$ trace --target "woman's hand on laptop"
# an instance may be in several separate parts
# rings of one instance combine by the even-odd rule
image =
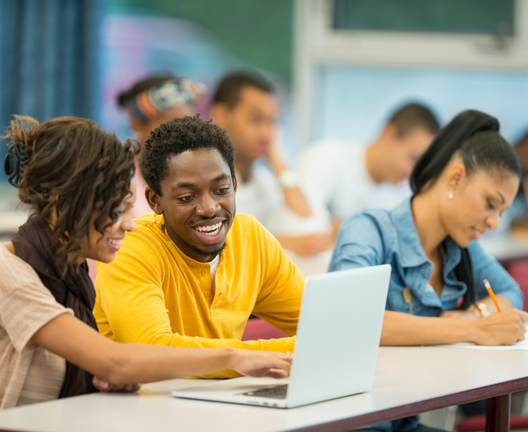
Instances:
[[[286,354],[284,353],[247,350],[242,350],[236,349],[233,354],[233,361],[231,369],[235,370],[241,374],[246,376],[257,377],[269,377],[277,379],[286,378],[290,372],[292,357],[291,353]]]

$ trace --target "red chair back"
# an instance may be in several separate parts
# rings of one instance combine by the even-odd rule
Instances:
[[[524,260],[507,265],[507,269],[510,274],[516,281],[519,285],[522,292],[524,296],[524,304],[523,309],[528,312],[528,261]]]
[[[288,336],[267,322],[257,318],[255,319],[249,319],[248,321],[242,337],[242,341],[251,340],[268,339],[283,338]]]
[[[471,432],[486,431],[485,423],[486,425],[486,415],[475,415],[462,420],[457,426],[456,429],[459,432]],[[510,418],[510,430],[528,429],[528,415],[512,415]]]

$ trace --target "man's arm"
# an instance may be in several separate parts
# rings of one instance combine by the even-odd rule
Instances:
[[[274,235],[284,249],[291,251],[301,256],[308,256],[315,255],[324,251],[331,249],[334,243],[334,237],[330,234],[322,234],[316,233],[298,236]]]
[[[281,186],[285,204],[287,208],[297,215],[303,218],[315,217],[314,212],[305,196],[298,185],[291,187],[285,187],[280,181],[281,173],[289,170],[278,150],[273,146],[268,155],[268,161],[273,171],[279,180]],[[332,248],[335,238],[334,233],[329,233],[311,232],[313,233],[302,235],[296,235],[276,234],[275,236],[283,248],[302,256],[307,256],[314,255]]]
[[[290,260],[275,237],[268,232],[261,224],[257,222],[257,238],[262,276],[262,282],[255,306],[253,314],[263,319],[288,335],[292,335],[296,333],[305,278],[304,276]]]
[[[230,347],[240,349],[263,350],[282,352],[292,351],[294,346],[294,338],[279,340],[240,341],[235,339],[212,339],[182,335],[172,331],[161,281],[165,276],[159,261],[161,253],[146,241],[130,247],[127,243],[114,262],[108,265],[98,264],[96,281],[97,301],[94,313],[99,324],[108,323],[117,342],[184,347],[196,347],[213,348]],[[232,371],[224,371],[210,377],[232,377],[238,375]]]
[[[308,217],[312,215],[312,211],[304,195],[298,185],[291,187],[285,187],[281,182],[285,202],[288,208],[297,214],[302,217]],[[273,143],[267,156],[268,161],[275,175],[280,179],[281,174],[288,170],[288,168],[281,155],[275,143]]]

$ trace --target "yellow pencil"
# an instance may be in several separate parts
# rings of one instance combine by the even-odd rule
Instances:
[[[501,313],[501,309],[494,293],[491,286],[486,278],[485,280],[484,278],[484,284],[489,294],[489,295],[492,299],[499,313],[500,311]]]

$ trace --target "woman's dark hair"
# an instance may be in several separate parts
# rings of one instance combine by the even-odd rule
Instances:
[[[21,202],[30,207],[32,217],[37,216],[49,223],[56,215],[56,221],[52,230],[52,247],[58,264],[65,265],[76,264],[81,255],[82,242],[88,237],[92,220],[95,215],[95,228],[102,236],[105,229],[117,219],[116,210],[130,191],[130,183],[135,171],[135,157],[132,142],[126,141],[124,146],[114,134],[105,132],[98,124],[91,120],[72,117],[63,117],[50,120],[42,124],[30,117],[15,116],[7,129],[4,137],[10,141],[23,143],[24,154],[17,156],[25,158],[22,177],[18,194]]]
[[[411,175],[410,182],[413,193],[418,194],[425,187],[429,187],[435,182],[456,153],[460,156],[466,169],[468,177],[478,170],[484,170],[491,174],[512,174],[520,178],[521,170],[519,161],[512,147],[499,133],[499,123],[497,119],[479,111],[469,110],[463,112],[457,116],[446,126],[440,131],[429,148],[418,161]]]
[[[466,169],[468,178],[479,170],[483,170],[491,174],[504,176],[513,175],[521,179],[521,168],[520,163],[512,147],[499,133],[499,123],[497,119],[479,111],[469,110],[461,113],[440,131],[429,148],[418,161],[411,175],[410,181],[413,194],[416,195],[433,185],[454,156],[459,155]],[[465,283],[467,290],[460,308],[465,310],[476,301],[475,286],[470,254],[466,249],[462,249],[462,258],[460,263],[454,270],[457,279]]]

